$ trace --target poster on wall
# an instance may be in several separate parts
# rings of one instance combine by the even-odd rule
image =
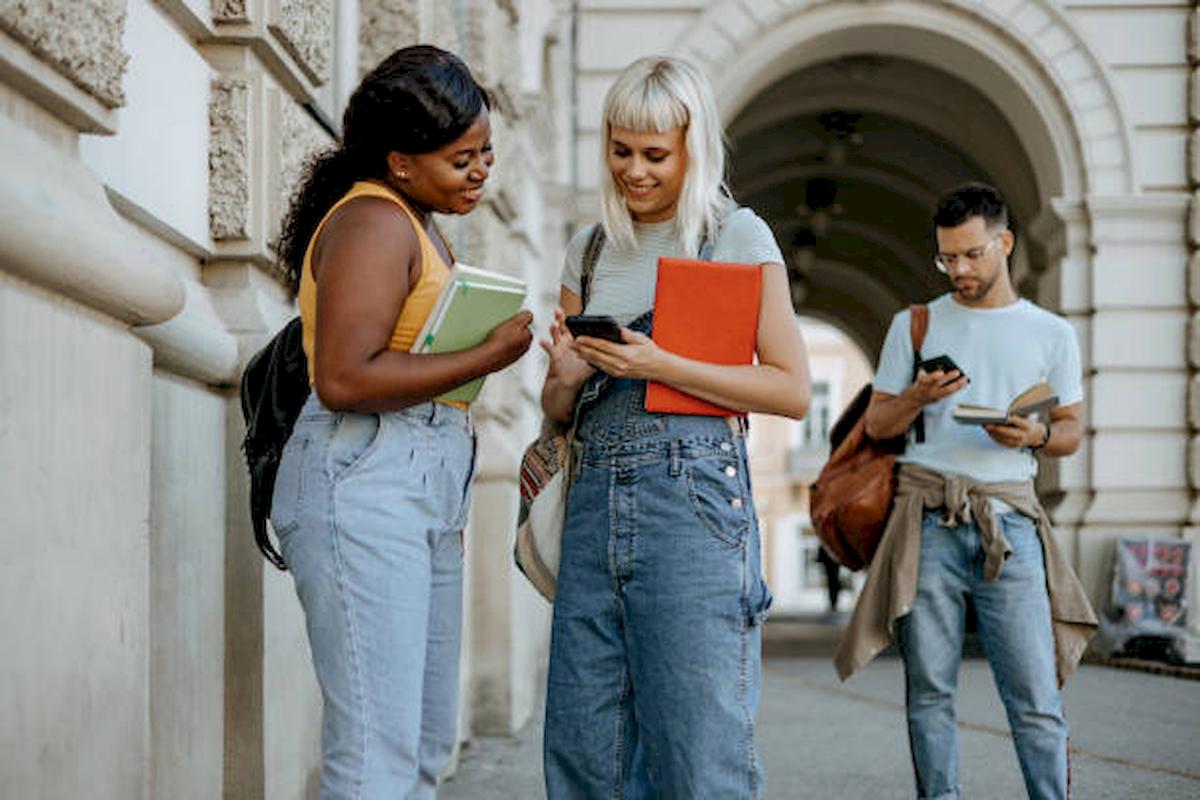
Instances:
[[[1188,613],[1187,594],[1192,543],[1177,539],[1145,539],[1123,538],[1117,540],[1108,612],[1100,627],[1108,651],[1120,650],[1134,637],[1152,637],[1178,640],[1186,631]]]

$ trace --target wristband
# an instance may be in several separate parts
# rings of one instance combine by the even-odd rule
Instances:
[[[1042,422],[1045,429],[1045,434],[1042,441],[1032,447],[1030,452],[1036,452],[1044,447],[1049,443],[1051,436],[1051,424],[1048,419]]]

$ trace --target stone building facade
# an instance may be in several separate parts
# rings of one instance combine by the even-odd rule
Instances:
[[[1016,271],[1023,293],[1069,317],[1083,344],[1089,394],[1086,443],[1079,455],[1045,467],[1042,484],[1064,546],[1096,600],[1106,592],[1109,543],[1125,534],[1198,537],[1200,470],[1200,146],[1200,30],[1195,3],[1181,0],[271,0],[12,0],[0,3],[0,491],[0,717],[0,768],[7,794],[20,797],[287,798],[315,796],[319,704],[291,579],[258,559],[249,531],[235,384],[246,358],[295,311],[268,254],[288,194],[307,155],[332,141],[342,106],[363,71],[397,46],[427,40],[459,51],[494,95],[497,162],[484,209],[444,225],[462,259],[526,277],[542,325],[555,299],[563,242],[575,224],[594,217],[601,97],[618,70],[637,55],[669,51],[695,58],[712,78],[730,138],[734,192],[770,222],[789,260],[797,310],[837,326],[873,358],[892,312],[942,289],[929,262],[928,208],[938,191],[969,177],[995,181],[1010,198],[1021,229]],[[468,538],[462,736],[518,729],[536,712],[549,612],[509,566],[517,453],[534,432],[543,359],[536,353],[489,383],[477,410],[482,453]]]
[[[931,262],[930,210],[938,193],[964,180],[984,179],[1000,187],[1011,203],[1019,230],[1014,273],[1022,294],[1068,317],[1078,332],[1085,364],[1087,435],[1078,455],[1043,464],[1040,485],[1062,543],[1096,602],[1107,595],[1112,540],[1121,536],[1198,537],[1200,470],[1200,255],[1200,205],[1195,200],[1200,178],[1200,29],[1195,2],[1094,0],[584,0],[579,4],[577,155],[582,186],[596,185],[602,92],[631,59],[658,51],[682,54],[701,64],[713,81],[732,150],[731,185],[737,198],[768,219],[788,259],[797,311],[840,327],[874,360],[893,312],[947,289]]]
[[[496,165],[483,209],[442,223],[460,258],[525,277],[542,320],[552,303],[571,202],[567,153],[570,23],[568,4],[554,0],[34,0],[0,3],[0,349],[0,626],[5,656],[0,672],[0,766],[6,797],[315,798],[320,703],[291,579],[259,558],[249,531],[236,384],[244,361],[295,311],[269,254],[286,202],[307,157],[333,141],[345,101],[362,73],[398,46],[427,40],[461,53],[493,95]],[[515,468],[521,446],[536,430],[535,398],[544,366],[536,354],[489,382],[475,413],[481,445],[475,508],[466,536],[467,613],[461,734],[513,731],[533,715],[548,632],[548,609],[510,567],[508,543],[516,511]]]

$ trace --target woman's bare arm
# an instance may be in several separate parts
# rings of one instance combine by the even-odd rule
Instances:
[[[499,326],[483,344],[458,352],[431,356],[388,350],[396,319],[410,291],[410,280],[420,266],[420,243],[411,223],[390,201],[374,198],[357,198],[336,211],[319,236],[313,259],[318,298],[315,343],[315,390],[326,407],[336,410],[384,412],[426,401],[475,378],[501,368],[516,360],[529,347],[531,314],[525,310]]]

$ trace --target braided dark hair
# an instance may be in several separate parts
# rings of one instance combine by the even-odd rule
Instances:
[[[459,138],[490,105],[487,95],[458,56],[433,46],[417,45],[396,50],[367,75],[353,93],[344,112],[342,143],[309,159],[283,221],[275,252],[294,293],[298,291],[305,252],[322,218],[357,180],[386,178],[388,152],[418,155],[434,151]]]

